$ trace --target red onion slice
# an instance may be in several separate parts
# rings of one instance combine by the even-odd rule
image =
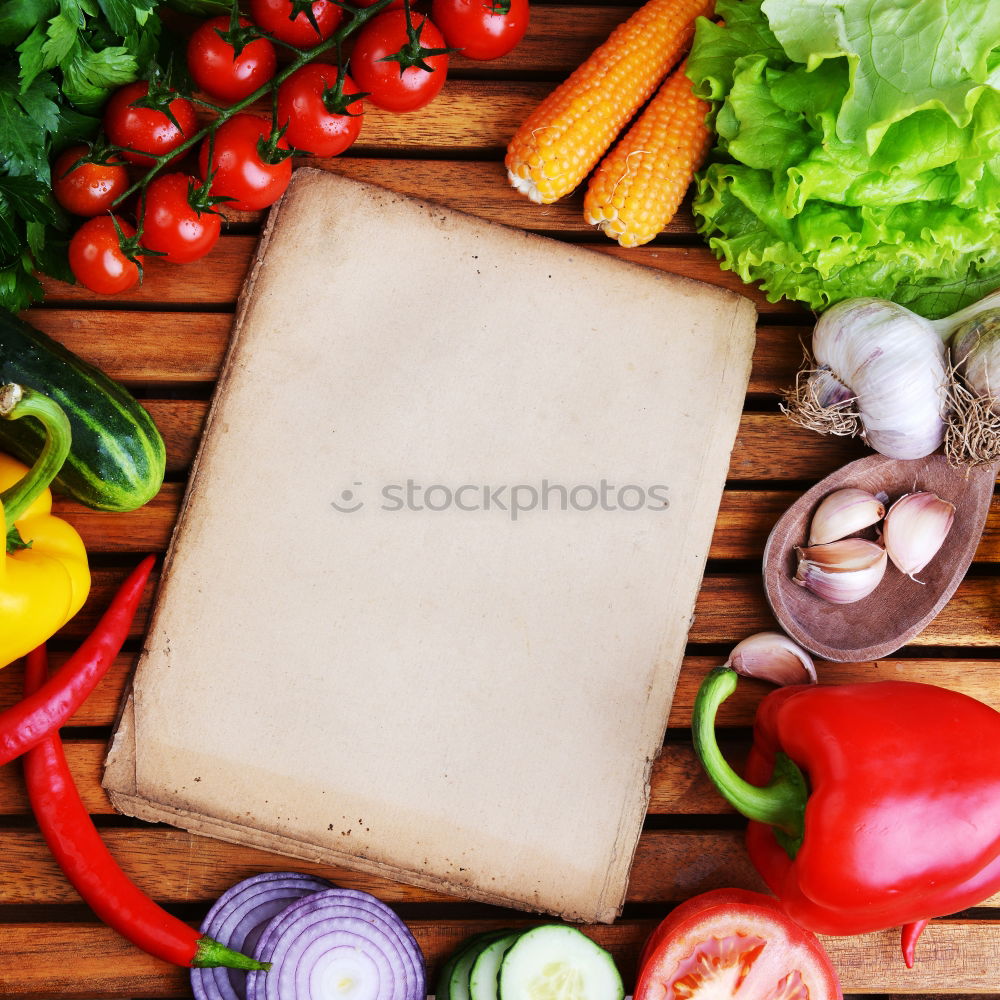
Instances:
[[[329,889],[298,900],[274,917],[261,936],[254,954],[273,965],[268,973],[252,973],[247,976],[247,1000],[426,1000],[426,976],[423,956],[410,931],[392,909],[366,893],[343,889]]]
[[[291,903],[303,897],[331,888],[331,883],[318,877],[296,873],[268,872],[244,880],[231,887],[216,901],[199,928],[202,933],[246,954],[252,954],[264,929],[270,921]],[[246,972],[232,968],[191,969],[191,983],[196,1000],[246,1000]]]
[[[373,921],[392,936],[403,955],[406,965],[408,991],[412,989],[420,1000],[424,1000],[425,974],[423,955],[408,929],[393,910],[376,898],[365,892],[340,888],[333,888],[325,891],[321,897],[315,900],[315,905],[328,910],[334,907],[345,916],[358,916]],[[291,909],[277,916],[266,928],[254,954],[270,951],[272,937],[283,932],[286,923],[299,918],[301,909]]]

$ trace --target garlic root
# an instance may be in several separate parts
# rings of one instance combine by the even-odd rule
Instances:
[[[945,453],[952,466],[978,466],[996,463],[1000,458],[1000,343],[1000,310],[993,309],[978,314],[956,329],[949,345],[951,360],[948,391],[949,405],[945,443]]]

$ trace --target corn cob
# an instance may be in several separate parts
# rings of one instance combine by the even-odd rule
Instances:
[[[511,184],[535,202],[549,204],[575,189],[604,154],[623,127],[649,97],[692,40],[695,18],[712,13],[715,0],[650,0],[612,33],[610,37],[534,110],[509,143],[506,164]]]
[[[663,230],[675,214],[696,171],[704,161],[711,144],[711,133],[704,121],[710,105],[694,95],[691,83],[685,74],[685,62],[670,76],[629,131],[601,163],[591,179],[584,200],[584,216],[587,222],[600,228],[623,247],[635,247],[647,243]]]

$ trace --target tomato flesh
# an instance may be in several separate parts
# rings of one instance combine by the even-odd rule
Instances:
[[[714,937],[698,944],[692,952],[679,963],[670,986],[676,998],[694,998],[704,989],[710,989],[724,996],[736,996],[754,963],[759,957],[767,942],[761,938],[741,935],[730,935],[722,938]]]
[[[795,924],[780,908],[777,902],[763,895],[735,890],[723,890],[703,894],[677,908],[652,934],[643,955],[633,1000],[838,1000],[842,997],[836,973],[816,937]]]

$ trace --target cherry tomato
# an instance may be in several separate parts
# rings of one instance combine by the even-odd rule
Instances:
[[[244,45],[237,56],[233,46],[219,35],[229,31],[231,22],[229,16],[219,16],[206,21],[197,28],[189,40],[187,51],[187,64],[192,77],[199,88],[210,96],[231,103],[238,102],[266,84],[274,75],[276,67],[276,55],[273,45],[266,39],[258,38]],[[251,25],[249,20],[240,17],[239,24],[244,27]]]
[[[110,210],[113,204],[127,189],[129,181],[127,169],[119,158],[113,157],[107,162],[78,162],[90,152],[86,145],[75,145],[65,150],[56,160],[52,170],[52,185],[55,198],[64,209],[77,215],[90,217],[102,214]]]
[[[361,90],[369,93],[370,102],[383,109],[394,112],[405,112],[424,107],[439,93],[446,79],[449,57],[445,54],[424,56],[423,61],[432,68],[431,72],[414,65],[384,59],[410,47],[405,10],[391,10],[379,14],[361,28],[356,40],[351,60],[352,73]],[[414,20],[410,22],[419,32],[419,46],[430,49],[445,49],[444,38],[431,20],[424,15],[412,14]]]
[[[701,894],[678,906],[653,932],[642,954],[634,1000],[658,1000],[682,995],[690,1000],[803,1000],[840,1000],[842,995],[835,970],[817,938],[788,918],[776,900],[760,893],[731,889],[722,889]]]
[[[404,5],[404,0],[391,0],[383,10],[388,10],[403,9]],[[355,6],[363,8],[373,7],[377,0],[357,0]]]
[[[529,0],[507,0],[510,9],[503,13],[501,7],[503,0],[433,0],[431,14],[449,46],[458,49],[462,55],[475,60],[490,60],[498,58],[510,52],[524,36],[529,22]]]
[[[312,63],[303,66],[282,83],[278,92],[278,124],[287,125],[284,137],[292,147],[321,156],[332,156],[340,154],[354,142],[361,130],[363,118],[361,100],[349,101],[349,95],[358,93],[359,89],[352,79],[345,75],[343,82],[343,93],[339,99],[331,92],[337,86],[338,68],[328,64]],[[336,110],[337,104],[348,113]]]
[[[70,268],[77,280],[88,289],[99,294],[116,294],[134,286],[139,280],[139,268],[122,250],[112,215],[104,215],[89,220],[83,224],[71,238],[68,250]],[[126,240],[134,237],[135,231],[129,224],[119,218],[118,223]]]
[[[199,207],[198,193],[202,185],[197,179],[181,173],[171,173],[156,177],[146,188],[141,243],[145,247],[165,255],[164,259],[176,263],[187,263],[204,257],[219,241],[222,221],[220,215],[210,210],[208,206]]]
[[[140,107],[133,107],[132,102],[147,95],[149,87],[147,81],[136,81],[117,90],[108,101],[103,120],[105,133],[113,144],[139,151],[122,153],[123,157],[133,163],[151,165],[154,157],[169,153],[197,131],[198,125],[194,108],[188,100],[179,97],[170,101],[169,107],[180,128],[173,124],[164,112]]]
[[[286,158],[277,163],[265,163],[261,157],[261,144],[269,139],[271,132],[271,123],[263,118],[245,113],[238,113],[219,127],[215,134],[213,149],[211,193],[218,196],[227,196],[235,200],[226,203],[228,207],[244,210],[257,210],[265,208],[276,202],[290,182],[292,168],[291,158]],[[199,152],[199,165],[202,177],[207,179],[209,174],[208,153],[209,141],[207,137]],[[279,148],[288,150],[288,144],[283,137],[276,142]]]
[[[332,36],[342,19],[343,10],[330,0],[316,0],[310,5],[316,27],[311,23],[302,4],[293,4],[292,0],[250,0],[249,11],[253,22],[266,32],[280,40],[300,48],[310,48]]]

